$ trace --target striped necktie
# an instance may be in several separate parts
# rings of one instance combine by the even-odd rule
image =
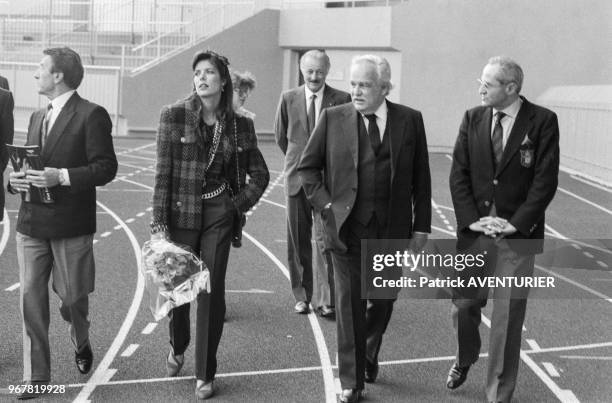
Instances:
[[[493,132],[491,136],[492,147],[495,164],[495,168],[497,168],[501,161],[503,153],[503,129],[501,124],[501,120],[506,116],[504,112],[497,112],[495,115],[495,123]]]
[[[51,119],[52,113],[52,105],[50,102],[47,107],[47,111],[44,119],[42,124],[41,135],[41,147],[42,145],[43,147],[46,142],[48,134],[49,128],[49,123]]]

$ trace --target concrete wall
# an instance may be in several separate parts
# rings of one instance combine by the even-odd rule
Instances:
[[[549,87],[559,85],[587,85],[612,83],[612,2],[605,0],[580,1],[576,0],[485,0],[412,0],[407,3],[393,8],[392,46],[401,51],[403,58],[401,101],[423,111],[430,145],[449,146],[453,144],[463,112],[468,108],[479,103],[476,80],[490,56],[504,54],[513,57],[522,65],[525,75],[523,94],[533,101]]]
[[[549,87],[560,85],[583,85],[608,84],[612,82],[612,2],[605,0],[513,0],[412,0],[403,4],[390,7],[309,10],[306,18],[303,10],[285,10],[281,12],[279,45],[286,49],[325,48],[345,54],[372,52],[393,57],[397,54],[400,60],[392,63],[392,79],[396,85],[392,97],[423,112],[430,145],[436,148],[448,149],[453,145],[464,110],[479,103],[476,82],[489,56],[504,54],[514,57],[522,66],[525,72],[523,94],[533,101]],[[333,68],[339,68],[338,62],[334,62]],[[292,80],[285,79],[284,87]],[[346,63],[348,58],[338,57]]]
[[[283,52],[278,46],[278,33],[279,11],[266,10],[226,30],[203,41],[196,46],[134,77],[125,79],[124,88],[123,115],[128,118],[129,131],[155,131],[159,121],[159,112],[162,106],[183,98],[191,92],[192,82],[191,60],[196,51],[204,49],[212,49],[228,57],[231,67],[241,71],[249,70],[257,77],[257,87],[248,100],[246,107],[257,115],[255,121],[256,131],[271,131],[275,108],[281,88],[281,81],[283,66]]]

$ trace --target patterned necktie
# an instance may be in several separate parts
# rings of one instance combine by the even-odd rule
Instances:
[[[501,120],[506,116],[503,112],[497,112],[495,115],[495,123],[493,132],[491,138],[493,154],[495,162],[495,167],[497,168],[501,161],[503,153],[503,129],[501,124]]]
[[[310,98],[310,105],[308,110],[307,119],[309,134],[311,134],[315,126],[316,120],[316,112],[315,101],[317,97],[317,96],[313,94]]]
[[[48,133],[48,128],[52,113],[52,105],[50,102],[47,107],[47,111],[43,120],[41,132],[41,148],[45,144],[47,139]]]
[[[368,128],[368,132],[372,148],[377,155],[378,151],[381,144],[380,134],[378,126],[376,120],[376,114],[370,114],[365,116],[369,122]]]

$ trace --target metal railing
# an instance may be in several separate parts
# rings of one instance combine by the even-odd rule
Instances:
[[[55,46],[69,46],[77,50],[86,64],[121,66],[138,72],[158,63],[203,39],[243,20],[266,8],[281,9],[339,7],[387,6],[404,2],[404,0],[311,1],[295,0],[205,0],[199,1],[179,0],[0,0],[0,60],[33,62],[38,61],[43,48]]]

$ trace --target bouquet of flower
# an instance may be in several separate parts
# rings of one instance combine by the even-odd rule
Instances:
[[[145,280],[145,285],[150,298],[150,309],[155,319],[159,320],[168,314],[171,309],[195,300],[198,294],[203,291],[210,292],[209,271],[201,260],[191,250],[188,246],[177,244],[165,239],[146,241],[142,248],[142,269]]]

